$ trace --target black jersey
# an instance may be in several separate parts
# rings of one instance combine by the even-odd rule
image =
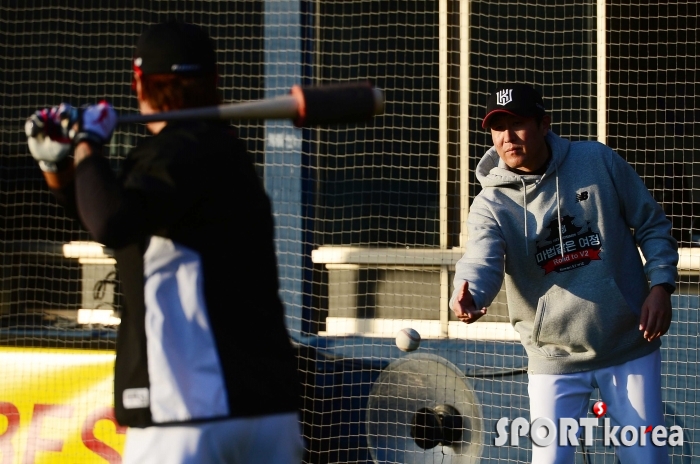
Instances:
[[[270,203],[245,147],[228,126],[219,122],[171,123],[129,154],[118,177],[114,175],[106,158],[91,155],[76,167],[75,190],[78,214],[94,240],[114,249],[124,301],[117,341],[115,375],[115,412],[119,424],[136,427],[288,412],[298,409],[298,386],[294,353],[284,322],[283,306],[278,294],[277,264],[273,239],[273,221]]]

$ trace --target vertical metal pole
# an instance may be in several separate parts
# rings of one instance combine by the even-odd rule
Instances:
[[[464,250],[467,238],[466,222],[469,210],[469,139],[470,82],[470,0],[459,1],[460,7],[460,102],[459,108],[460,116],[460,134],[459,138],[460,148],[459,152],[460,160],[460,219],[461,223],[459,245]]]
[[[606,55],[607,51],[606,32],[606,0],[597,0],[597,97],[597,125],[598,133],[597,140],[605,144],[607,141],[607,73]]]
[[[280,283],[280,294],[285,305],[287,327],[292,335],[301,333],[303,318],[302,284],[303,280],[303,218],[302,165],[302,134],[288,121],[266,121],[264,183],[272,202],[275,222],[276,244]],[[264,31],[265,37],[264,66],[265,98],[271,98],[287,93],[294,84],[301,84],[302,72],[301,0],[288,0],[284,1],[266,0],[264,14]]]
[[[440,249],[446,249],[448,245],[448,216],[447,212],[448,206],[447,189],[448,171],[448,78],[449,69],[448,38],[448,0],[439,0],[439,36],[438,40],[439,76],[439,221]]]
[[[448,98],[449,58],[448,47],[449,35],[448,0],[440,0],[438,5],[439,25],[438,51],[439,63],[439,188],[439,221],[440,249],[447,249],[448,243],[448,190],[447,186],[448,180]],[[448,334],[449,312],[449,281],[448,266],[440,265],[440,318],[441,336],[446,338]]]

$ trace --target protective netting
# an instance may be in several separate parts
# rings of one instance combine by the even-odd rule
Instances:
[[[447,308],[454,265],[461,255],[469,203],[479,189],[472,172],[478,160],[491,145],[490,135],[480,127],[487,96],[498,83],[520,81],[539,87],[552,116],[554,132],[573,140],[603,140],[633,165],[673,222],[673,233],[681,246],[681,276],[674,302],[674,325],[664,339],[663,385],[667,424],[683,426],[685,444],[670,448],[673,463],[691,463],[696,445],[698,294],[700,223],[694,222],[700,198],[697,37],[697,2],[512,1],[245,1],[66,1],[5,1],[0,8],[0,344],[0,359],[6,368],[0,381],[0,453],[13,453],[24,460],[62,454],[67,462],[117,462],[123,446],[123,430],[97,420],[110,417],[109,366],[121,296],[113,259],[56,206],[27,148],[22,123],[35,109],[66,101],[77,106],[107,98],[121,114],[138,110],[130,89],[133,46],[144,27],[173,18],[203,25],[217,42],[221,88],[225,102],[258,100],[287,93],[292,86],[370,80],[385,93],[385,112],[368,123],[299,130],[286,120],[234,122],[254,157],[275,211],[280,279],[290,333],[297,347],[304,394],[301,413],[307,448],[305,463],[390,461],[411,447],[410,462],[530,462],[530,441],[521,438],[520,446],[494,446],[497,419],[528,417],[526,357],[508,321],[504,291],[477,325],[460,324]],[[406,424],[378,424],[371,418],[432,418],[406,408],[457,397],[473,401],[460,428],[465,444],[474,436],[484,441],[479,448],[438,446],[419,451]],[[408,356],[394,346],[394,333],[409,325],[422,334],[421,357],[406,374],[397,362]],[[114,169],[146,133],[140,126],[119,126],[108,148]],[[614,463],[613,450],[598,435],[593,446],[577,450],[577,462]],[[447,376],[428,381],[429,388],[415,388],[422,375]],[[265,320],[252,329],[265,336]],[[367,409],[370,397],[381,409]]]

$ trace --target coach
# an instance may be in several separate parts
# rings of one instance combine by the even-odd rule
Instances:
[[[473,201],[467,221],[468,239],[464,256],[457,263],[450,308],[461,321],[471,324],[481,317],[497,295],[505,278],[509,317],[527,352],[531,420],[544,416],[559,424],[559,418],[586,418],[591,394],[598,388],[613,425],[652,426],[664,424],[661,390],[660,337],[668,331],[672,317],[670,296],[675,289],[678,257],[677,244],[670,234],[672,225],[631,166],[609,147],[595,141],[571,142],[554,134],[540,94],[530,85],[512,84],[498,87],[489,98],[482,127],[490,130],[494,145],[479,162],[475,173],[483,188]],[[666,447],[634,446],[615,448],[622,464],[646,462],[660,464],[670,462]],[[547,447],[533,446],[532,463],[573,464],[575,448],[554,443]],[[638,248],[647,262],[643,264]]]

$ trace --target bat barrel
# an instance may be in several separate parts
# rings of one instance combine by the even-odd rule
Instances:
[[[293,123],[298,127],[331,124],[354,123],[367,121],[377,114],[384,113],[384,100],[382,92],[374,87],[368,82],[362,83],[345,83],[303,88],[297,86],[292,89],[292,94],[301,95],[303,105],[298,118]]]

